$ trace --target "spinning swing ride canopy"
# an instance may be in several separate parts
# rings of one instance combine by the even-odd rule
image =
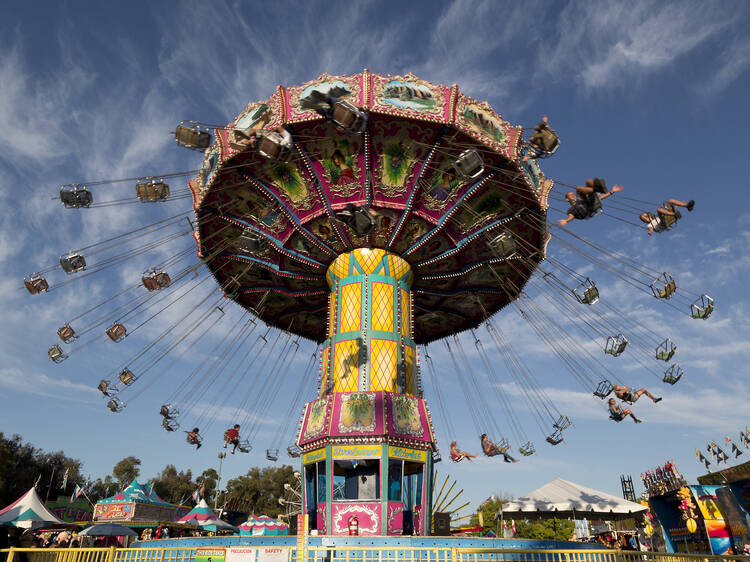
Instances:
[[[199,176],[189,182],[198,221],[195,237],[199,252],[228,296],[272,325],[317,342],[325,340],[329,284],[326,271],[338,255],[359,247],[381,248],[402,257],[413,269],[414,343],[424,344],[476,326],[517,297],[543,255],[548,237],[545,224],[546,199],[554,183],[543,176],[535,160],[522,161],[522,129],[506,122],[487,105],[465,95],[456,87],[433,84],[412,76],[382,76],[365,71],[354,76],[323,76],[300,86],[280,87],[268,100],[250,103],[232,124],[215,130],[215,143],[207,149]],[[332,101],[345,101],[364,112],[369,123],[362,133],[343,130],[324,116]],[[291,133],[294,144],[287,159],[268,159],[248,140],[256,135],[271,135]],[[373,226],[364,235],[336,214],[355,207],[369,214]],[[468,171],[456,163],[460,156],[474,150],[480,161]]]

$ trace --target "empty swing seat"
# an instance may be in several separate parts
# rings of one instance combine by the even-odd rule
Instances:
[[[169,404],[163,404],[160,409],[160,415],[164,417],[164,418],[173,419],[179,416],[179,412],[173,405]]]
[[[616,336],[609,336],[605,345],[605,354],[609,354],[616,357],[622,354],[626,348],[629,342],[628,341],[623,334],[619,334]]]
[[[170,190],[167,182],[152,180],[150,181],[140,182],[136,183],[136,196],[142,201],[156,202],[166,199],[170,194]]]
[[[710,316],[714,309],[714,300],[706,294],[703,294],[691,304],[690,309],[692,318],[699,319],[706,319]]]
[[[65,208],[80,208],[89,207],[93,201],[92,193],[86,187],[75,187],[71,189],[67,189],[64,187],[60,189],[60,198]]]
[[[663,299],[668,299],[673,296],[677,289],[675,281],[672,276],[665,272],[655,280],[650,286],[653,294],[656,298]]]
[[[111,412],[116,413],[122,411],[125,407],[125,403],[118,398],[113,396],[107,403],[107,407]]]
[[[137,379],[130,369],[126,368],[120,372],[118,376],[119,380],[125,385],[128,386],[132,384]]]
[[[266,458],[270,461],[274,461],[274,462],[278,460],[278,449],[267,449],[266,452]]]
[[[248,229],[236,239],[235,243],[236,249],[244,253],[255,254],[262,254],[268,249],[269,244],[265,237],[261,234]]]
[[[676,352],[677,348],[675,344],[671,340],[667,338],[660,344],[655,349],[655,356],[657,360],[661,360],[667,362],[673,357]]]
[[[577,288],[572,290],[572,293],[581,304],[594,305],[599,299],[599,292],[597,286],[590,278],[586,278],[586,280],[580,284]]]
[[[211,134],[193,122],[183,121],[176,128],[174,133],[176,141],[183,146],[196,150],[204,150],[209,147],[211,140]]]
[[[673,385],[680,380],[684,373],[683,369],[677,364],[672,364],[664,373],[663,382]]]
[[[299,458],[301,455],[301,450],[298,446],[294,445],[287,447],[287,452],[290,458]]]
[[[105,397],[109,397],[111,396],[110,391],[111,383],[105,379],[102,379],[98,385],[97,388]]]
[[[42,292],[46,292],[49,288],[47,280],[38,273],[33,273],[24,278],[24,284],[26,288],[30,294],[37,294]]]
[[[60,344],[56,344],[48,349],[48,356],[54,363],[59,363],[65,360],[68,356],[62,349],[59,345]]]
[[[570,419],[567,416],[561,415],[558,419],[553,425],[553,427],[560,431],[561,431],[570,427],[571,423]]]
[[[561,443],[564,439],[561,430],[556,429],[552,434],[546,437],[546,441],[552,445],[555,446]]]
[[[360,134],[366,129],[367,123],[367,114],[347,101],[339,100],[333,106],[331,116],[331,121],[338,127],[351,134]]]
[[[171,283],[171,279],[167,273],[154,267],[153,269],[145,271],[142,277],[142,282],[145,288],[149,291],[153,291],[168,287]]]
[[[176,431],[180,427],[179,423],[175,420],[171,418],[165,417],[162,422],[162,426],[166,431],[171,432]]]
[[[71,254],[64,255],[60,257],[60,264],[62,268],[66,273],[70,274],[86,269],[86,262],[83,256],[77,253],[69,253]]]
[[[499,256],[506,259],[514,256],[517,250],[517,246],[513,236],[509,231],[505,231],[500,234],[489,241],[489,246],[497,252]]]
[[[116,323],[106,330],[107,336],[114,342],[118,342],[122,340],[126,335],[127,330],[122,323]]]
[[[594,391],[593,395],[603,399],[607,397],[613,390],[613,384],[608,380],[602,380],[598,385],[596,390]]]
[[[453,162],[453,168],[458,176],[468,179],[475,179],[481,175],[484,171],[483,161],[478,152],[474,149],[468,149],[460,154],[457,159]]]
[[[356,206],[350,203],[345,209],[335,214],[336,218],[342,222],[358,236],[365,236],[371,232],[375,226],[375,221],[366,208]]]
[[[74,340],[78,337],[75,333],[74,329],[67,323],[57,330],[57,334],[64,343],[68,343]]]
[[[257,149],[259,153],[267,159],[282,162],[287,162],[291,157],[293,144],[291,134],[283,128],[283,134],[276,131],[267,131],[262,134],[257,144]]]
[[[535,448],[532,442],[530,441],[526,443],[525,443],[519,447],[519,453],[524,456],[529,456],[535,453]]]

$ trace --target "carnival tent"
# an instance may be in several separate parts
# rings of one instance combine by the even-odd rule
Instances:
[[[78,535],[99,537],[106,536],[138,536],[138,533],[129,528],[110,522],[92,525],[81,531]]]
[[[0,525],[13,526],[30,529],[53,525],[65,525],[65,523],[59,519],[51,512],[46,508],[36,492],[33,486],[30,490],[13,503],[1,510],[0,511]]]
[[[239,526],[240,535],[252,535],[256,536],[267,535],[288,535],[288,525],[280,521],[271,518],[265,515],[252,516],[244,523]]]
[[[143,504],[150,504],[174,507],[174,505],[159,498],[157,494],[151,490],[149,485],[141,486],[135,478],[124,490],[110,497],[98,501],[97,504],[102,503],[102,504],[128,502],[135,502]]]
[[[630,518],[647,510],[646,506],[636,503],[559,478],[557,478],[525,496],[519,498],[504,505],[498,516],[507,519],[562,518],[568,518],[618,520]]]
[[[204,499],[202,499],[194,508],[178,521],[179,523],[194,524],[200,528],[211,531],[228,530],[232,530],[237,531],[237,527],[225,522],[217,517],[214,511],[208,505]]]

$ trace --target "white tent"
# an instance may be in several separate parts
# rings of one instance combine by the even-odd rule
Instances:
[[[64,525],[65,523],[59,519],[51,512],[46,508],[36,492],[33,486],[30,490],[14,502],[0,511],[0,525],[13,526],[29,529],[37,528],[50,525]]]
[[[557,478],[525,496],[519,498],[504,505],[499,516],[508,519],[561,518],[579,518],[613,520],[627,519],[647,510],[646,506],[636,503],[559,478]]]

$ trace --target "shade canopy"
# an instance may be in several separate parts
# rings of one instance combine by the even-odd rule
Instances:
[[[17,500],[0,511],[0,525],[13,526],[30,529],[53,525],[65,525],[65,523],[59,519],[50,511],[46,508],[36,492],[35,488],[32,488]]]
[[[94,536],[98,537],[105,536],[138,536],[138,533],[129,528],[110,522],[98,524],[88,527],[80,532],[79,535],[88,536]]]
[[[557,478],[525,496],[519,498],[504,505],[498,515],[508,519],[559,518],[566,518],[570,517],[579,518],[613,520],[618,520],[630,518],[647,510],[646,506],[603,492],[559,478]]]
[[[244,523],[239,526],[240,535],[252,535],[256,536],[269,535],[288,535],[288,524],[271,518],[265,515],[259,516],[252,516]]]
[[[200,499],[202,500],[189,512],[178,521],[180,523],[193,524],[202,529],[212,531],[229,530],[238,531],[237,527],[225,522],[217,517],[214,511],[208,505],[204,499]]]

